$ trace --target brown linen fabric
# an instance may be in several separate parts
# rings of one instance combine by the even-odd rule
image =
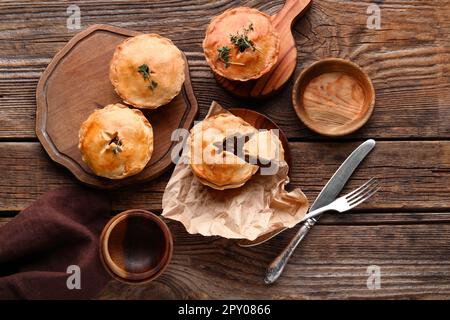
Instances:
[[[110,279],[102,265],[99,256],[99,236],[111,211],[110,201],[105,193],[87,188],[77,187],[70,187],[50,191],[20,213],[10,222],[4,226],[0,227],[0,299],[86,299],[93,298]],[[77,265],[80,269],[80,279],[81,289],[75,289],[69,290],[66,283],[72,273],[67,273],[67,268],[72,265]]]

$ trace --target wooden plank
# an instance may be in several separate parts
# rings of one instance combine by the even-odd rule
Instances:
[[[100,298],[191,299],[311,299],[326,298],[330,299],[383,298],[446,298],[450,293],[450,265],[449,224],[430,225],[350,226],[316,226],[297,250],[287,266],[283,275],[275,285],[268,287],[263,284],[264,271],[268,264],[292,236],[292,231],[256,248],[240,248],[231,241],[224,239],[211,239],[187,234],[177,222],[170,226],[175,237],[175,250],[173,259],[165,274],[155,281],[140,288],[127,286],[117,282],[112,282],[100,293]],[[377,290],[368,290],[367,285],[367,268],[372,265],[381,267],[381,288]]]
[[[355,225],[365,226],[376,225],[403,225],[426,224],[450,223],[450,210],[440,212],[434,211],[428,212],[424,211],[416,212],[393,212],[389,211],[383,212],[373,211],[359,212],[357,211],[339,215],[337,214],[324,214],[318,222],[318,224],[324,225],[348,225],[346,226]],[[15,211],[16,212],[2,213],[6,216],[0,216],[0,226],[4,225],[13,219],[19,212]],[[118,213],[118,211],[112,211],[111,217]],[[160,212],[155,210],[155,213],[160,214]],[[168,223],[170,220],[163,218]]]
[[[292,236],[294,230],[290,230],[274,239],[260,246],[252,248],[239,248],[234,242],[229,240],[188,234],[178,222],[168,222],[174,237],[174,256],[166,272],[154,282],[140,286],[132,286],[112,281],[103,289],[98,298],[103,299],[324,299],[398,298],[407,299],[445,299],[450,293],[450,223],[428,224],[418,223],[407,225],[402,224],[388,225],[316,225],[291,259],[283,275],[275,285],[268,287],[263,284],[264,271],[267,265],[282,248]],[[380,289],[370,290],[367,286],[367,268],[374,265],[379,266],[381,273]],[[11,219],[0,219],[0,226],[4,224]]]
[[[343,192],[346,192],[360,185],[372,176],[380,179],[382,188],[371,200],[360,206],[358,210],[409,211],[444,211],[450,209],[449,195],[450,191],[450,141],[430,141],[416,142],[412,141],[396,142],[381,141],[356,172]],[[26,143],[5,142],[0,144],[0,171],[4,173],[0,183],[0,211],[18,211],[28,205],[40,195],[55,187],[72,185],[78,183],[70,173],[54,164],[45,153],[39,143],[32,142]],[[312,201],[338,167],[348,155],[360,142],[292,142],[291,146],[293,162],[291,186],[302,188],[307,196]],[[161,201],[165,186],[170,176],[169,172],[160,178],[147,184],[130,187],[112,192],[114,210],[122,210],[134,208],[161,210]]]
[[[450,268],[449,224],[430,225],[358,226],[316,226],[297,250],[287,266],[283,275],[275,285],[268,287],[263,284],[264,271],[268,264],[283,247],[292,235],[292,231],[256,248],[240,248],[230,241],[223,239],[207,239],[200,236],[189,235],[176,223],[171,228],[175,237],[175,248],[174,257],[165,274],[154,282],[139,288],[127,286],[117,282],[112,282],[100,293],[100,298],[191,299],[311,299],[326,298],[330,299],[391,298],[446,298],[450,293]],[[368,290],[367,285],[367,268],[374,264],[381,268],[381,288],[377,290]]]
[[[377,104],[372,118],[366,126],[350,137],[411,138],[434,138],[450,136],[450,75],[450,48],[447,43],[450,33],[450,0],[444,0],[432,5],[427,0],[413,0],[385,1],[381,4],[382,20],[381,30],[371,30],[366,27],[368,1],[355,1],[323,0],[314,2],[311,8],[295,27],[295,35],[299,56],[296,73],[312,62],[324,57],[332,56],[351,59],[366,69],[373,80],[377,95]],[[283,0],[271,1],[182,1],[156,2],[140,1],[101,3],[90,1],[72,1],[80,6],[83,27],[96,23],[112,24],[139,31],[160,33],[172,39],[187,55],[190,65],[193,85],[203,117],[213,99],[228,107],[250,107],[268,115],[285,130],[289,138],[321,138],[308,130],[298,120],[291,105],[290,93],[292,81],[276,98],[258,102],[245,102],[231,97],[215,83],[213,76],[203,57],[201,43],[210,17],[239,4],[258,8],[270,14],[275,12],[282,6]],[[40,75],[56,52],[77,32],[66,29],[66,3],[3,1],[0,5],[2,16],[0,23],[0,98],[0,139],[19,138],[34,139],[35,88]]]

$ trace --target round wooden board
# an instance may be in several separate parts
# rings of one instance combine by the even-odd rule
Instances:
[[[219,75],[215,74],[216,81],[225,89],[234,95],[243,98],[266,98],[278,92],[287,82],[292,75],[296,67],[297,61],[297,51],[295,42],[291,29],[294,22],[298,18],[308,9],[313,0],[286,0],[284,5],[280,11],[271,17],[273,25],[278,32],[280,37],[280,50],[277,62],[270,72],[258,79],[243,82],[241,81],[231,81]]]
[[[93,25],[75,36],[67,44],[53,59],[40,78],[36,93],[37,104],[36,131],[38,137],[51,159],[70,170],[81,182],[98,188],[111,189],[137,183],[145,182],[156,178],[172,166],[171,151],[177,142],[171,141],[171,133],[178,128],[190,129],[198,112],[198,105],[190,81],[189,69],[186,58],[186,79],[181,93],[168,104],[155,110],[142,110],[153,126],[154,136],[154,150],[151,159],[143,171],[136,175],[120,180],[112,180],[96,176],[81,159],[81,155],[78,149],[78,132],[82,123],[94,110],[112,103],[122,102],[115,92],[109,80],[109,64],[116,46],[128,37],[141,33],[107,25]]]
[[[227,110],[241,118],[251,125],[257,129],[265,129],[269,130],[274,129],[279,129],[279,138],[283,146],[285,160],[289,167],[288,175],[290,176],[292,165],[292,160],[291,153],[287,137],[284,133],[279,127],[279,126],[266,116],[262,114],[252,110],[240,108],[232,108]]]

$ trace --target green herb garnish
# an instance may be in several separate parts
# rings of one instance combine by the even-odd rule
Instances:
[[[234,65],[237,65],[244,66],[244,64],[230,61],[230,49],[228,46],[224,46],[222,47],[217,49],[218,51],[218,59],[222,61],[227,69],[230,64]]]
[[[228,46],[224,46],[220,48],[218,48],[218,59],[224,62],[226,69],[229,65],[230,56],[229,58],[229,56],[230,50]]]
[[[150,84],[149,82],[148,88],[152,90],[153,91],[155,90],[158,84],[156,81],[150,79],[150,74],[151,76],[152,72],[149,68],[147,64],[143,64],[138,67],[138,72],[141,73],[145,81],[148,80],[150,80]]]
[[[138,67],[138,72],[141,73],[144,79],[145,80],[149,79],[151,71],[150,70],[147,64],[142,64],[142,65]]]
[[[248,34],[249,32],[254,30],[253,25],[253,23],[250,23],[249,27],[244,29],[242,33],[237,32],[235,35],[230,35],[230,41],[238,48],[239,52],[243,52],[250,47],[253,51],[257,50],[253,41],[248,38]]]
[[[118,154],[118,153],[122,152],[122,148],[118,145],[115,145],[112,150],[114,154]]]

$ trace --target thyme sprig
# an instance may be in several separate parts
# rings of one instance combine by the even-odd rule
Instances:
[[[243,28],[242,32],[237,31],[236,34],[230,34],[230,41],[237,49],[240,53],[244,52],[248,49],[251,49],[253,51],[260,51],[252,40],[250,40],[248,36],[249,32],[254,31],[253,23],[250,23],[247,28]],[[218,49],[218,59],[222,61],[225,65],[225,68],[227,68],[231,65],[236,65],[245,66],[245,64],[231,61],[230,56],[230,49],[226,44]]]
[[[230,58],[230,48],[227,46],[222,46],[222,47],[217,49],[218,51],[218,59],[222,61],[227,69],[229,66],[230,65],[236,65],[243,66],[246,64],[231,61]]]
[[[235,35],[231,34],[230,36],[230,40],[238,49],[241,53],[245,51],[247,49],[251,47],[252,51],[258,50],[257,49],[253,41],[248,38],[248,34],[250,31],[254,31],[253,24],[254,23],[250,23],[248,27],[243,29],[243,33],[239,33],[239,30]]]
[[[147,64],[143,64],[138,67],[138,72],[141,73],[145,81],[150,80],[150,82],[148,86],[148,88],[152,90],[153,91],[157,88],[158,84],[156,81],[150,79],[150,75],[153,73],[149,68]]]

